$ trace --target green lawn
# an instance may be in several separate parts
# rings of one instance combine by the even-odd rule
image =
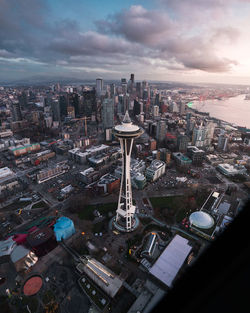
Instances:
[[[165,232],[169,234],[170,234],[170,232],[168,228],[164,226],[161,226],[153,223],[151,224],[150,224],[145,227],[143,233],[144,231],[144,235],[145,234],[150,231],[160,231]]]
[[[94,210],[98,210],[102,215],[106,215],[107,216],[109,212],[115,212],[115,211],[117,207],[117,203],[104,203],[104,204],[86,205],[81,212],[78,213],[78,217],[81,219],[89,220],[93,220],[95,218],[94,213],[93,215]]]
[[[33,209],[38,208],[46,208],[47,206],[47,205],[44,201],[40,201],[36,203],[32,206]]]
[[[156,208],[163,209],[168,208],[168,207],[173,209],[177,209],[183,204],[183,200],[184,196],[171,196],[167,197],[156,197],[150,198],[150,201],[153,207]]]
[[[180,209],[176,215],[176,217],[175,218],[177,223],[180,223],[188,214],[188,216],[193,212],[197,210],[196,208],[191,209],[186,207],[184,207],[180,208]]]
[[[140,217],[140,222],[144,225],[149,225],[147,224],[151,223],[151,218],[145,217],[141,218],[143,217]]]
[[[106,219],[102,221],[92,225],[92,229],[93,233],[95,233],[104,232],[105,231],[105,227],[107,223]]]
[[[176,222],[179,223],[188,215],[197,210],[202,206],[209,194],[208,192],[204,192],[202,191],[197,194],[180,196],[158,197],[150,198],[150,201],[155,209],[161,209],[159,210],[168,209],[173,212],[174,212]],[[191,199],[194,198],[194,200]]]

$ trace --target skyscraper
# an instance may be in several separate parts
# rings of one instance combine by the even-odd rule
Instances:
[[[226,151],[227,149],[228,140],[228,136],[225,134],[221,134],[218,138],[218,150]]]
[[[122,78],[121,80],[122,92],[124,94],[128,93],[127,92],[127,82],[126,78]]]
[[[103,79],[101,78],[97,78],[96,81],[96,92],[97,96],[100,96],[103,90]]]
[[[136,99],[135,98],[134,103],[133,112],[134,116],[137,115],[139,115],[141,111],[141,106],[140,102]]]
[[[192,145],[196,146],[197,147],[202,147],[204,146],[204,142],[206,137],[206,129],[201,125],[194,127],[193,132],[192,141]]]
[[[62,120],[67,116],[68,99],[68,94],[63,94],[65,95],[61,95],[59,98],[60,112],[60,116]]]
[[[79,117],[80,113],[80,99],[78,94],[74,92],[74,94],[73,92],[70,96],[70,105],[74,107],[75,116],[78,117]]]
[[[91,89],[93,90],[89,90],[83,91],[83,112],[84,116],[91,116],[93,112],[96,112],[97,110],[96,92],[95,89]]]
[[[12,116],[14,121],[20,121],[22,120],[22,116],[20,104],[18,101],[16,101],[12,103]]]
[[[164,141],[166,132],[166,121],[164,120],[160,120],[159,122],[158,120],[156,131],[156,137],[157,141],[162,142]]]
[[[133,84],[134,82],[134,74],[131,74],[131,75],[130,79]]]
[[[185,109],[186,107],[185,102],[181,101],[179,105],[180,105],[179,108],[179,112],[181,115],[185,114]]]
[[[211,122],[207,122],[206,126],[205,127],[205,133],[206,131],[205,138],[205,146],[209,146],[210,145],[213,138],[215,126],[215,123]]]
[[[186,152],[187,151],[187,147],[189,140],[189,139],[186,135],[180,134],[177,138],[177,145],[178,151],[182,152]]]
[[[155,117],[159,116],[159,107],[155,105],[154,107],[153,105],[153,116]]]
[[[58,99],[54,99],[53,98],[51,107],[52,109],[52,113],[53,121],[59,121],[61,120],[60,115],[60,105]]]
[[[139,222],[135,215],[135,207],[132,202],[132,192],[130,174],[130,158],[134,139],[140,136],[143,131],[137,126],[132,124],[127,110],[124,119],[121,125],[116,125],[113,131],[115,136],[119,139],[121,147],[122,157],[122,174],[118,204],[116,215],[113,225],[119,230],[125,232],[130,232],[134,230],[137,226]]]
[[[103,127],[104,129],[111,128],[114,126],[114,103],[113,99],[104,99],[103,103],[102,104],[102,119]]]
[[[142,89],[141,82],[137,82],[136,85],[136,93],[139,98],[142,98]]]
[[[111,97],[115,96],[116,94],[116,89],[115,84],[111,84],[110,87],[110,93]]]

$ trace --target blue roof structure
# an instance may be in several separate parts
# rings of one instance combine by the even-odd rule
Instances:
[[[74,224],[72,220],[68,218],[63,216],[58,219],[54,226],[54,231],[56,238],[57,241],[61,241],[63,239],[67,239],[73,235],[76,231],[75,230]]]

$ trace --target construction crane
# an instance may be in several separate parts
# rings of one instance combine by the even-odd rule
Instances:
[[[85,116],[81,118],[77,118],[73,119],[73,121],[82,120],[86,121],[84,122],[85,126],[84,129],[85,127],[85,135],[87,138],[87,120],[91,120],[91,117],[87,117]]]

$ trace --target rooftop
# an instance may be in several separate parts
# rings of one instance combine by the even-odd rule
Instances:
[[[207,229],[211,228],[214,224],[214,220],[213,219],[208,213],[201,211],[197,211],[199,212],[193,212],[190,216],[189,218],[190,224],[202,229]]]
[[[89,257],[88,260],[87,264],[80,263],[77,265],[77,269],[81,272],[85,272],[100,288],[106,292],[109,296],[114,297],[121,287],[123,283],[123,282],[117,275],[112,272],[105,266],[101,263],[94,259]]]
[[[156,277],[166,285],[171,288],[172,283],[192,248],[188,243],[188,240],[176,234],[175,236],[163,252],[150,270],[150,273]]]
[[[156,170],[160,168],[166,164],[162,161],[160,160],[153,160],[148,168],[149,169]]]

